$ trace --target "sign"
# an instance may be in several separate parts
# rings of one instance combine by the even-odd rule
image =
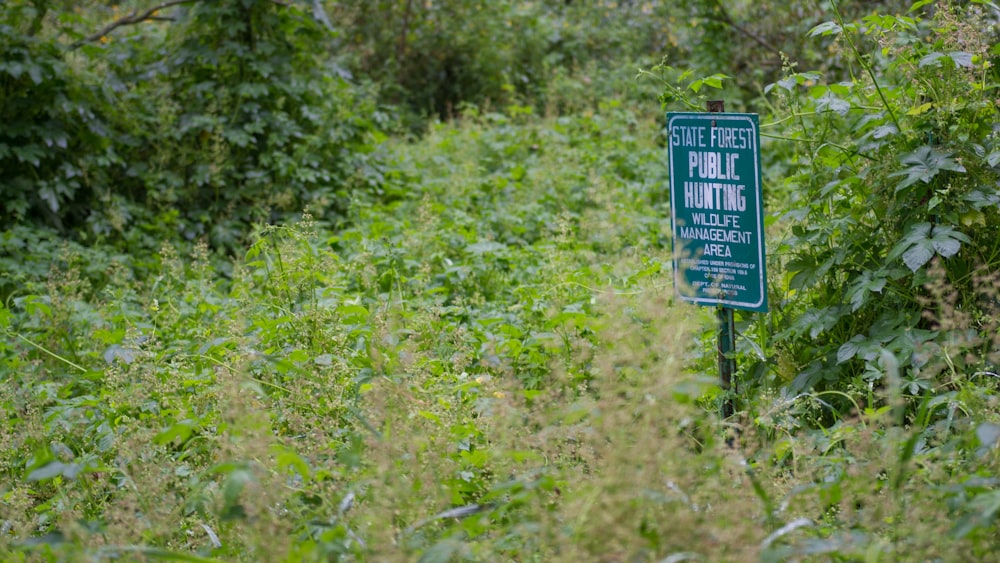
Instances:
[[[768,311],[767,298],[758,116],[754,114],[717,113],[672,113],[667,113],[667,132],[669,151],[671,222],[673,231],[674,281],[681,298],[702,305],[716,305],[753,311]]]

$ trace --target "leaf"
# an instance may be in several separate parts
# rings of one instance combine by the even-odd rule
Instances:
[[[954,52],[948,53],[948,56],[954,61],[957,66],[965,68],[971,68],[973,65],[972,60],[974,56],[970,53],[962,51]]]
[[[40,481],[50,479],[59,476],[61,476],[69,480],[74,480],[83,467],[79,464],[73,463],[64,463],[57,461],[51,461],[43,466],[31,471],[26,478],[27,481]]]
[[[970,52],[957,51],[946,54],[938,52],[933,52],[921,58],[918,66],[922,68],[927,66],[936,67],[941,66],[942,61],[946,59],[951,59],[956,66],[965,68],[969,68],[973,67],[973,56]]]
[[[225,473],[226,477],[222,487],[222,496],[223,504],[220,514],[221,520],[241,520],[247,517],[246,511],[239,501],[242,494],[247,485],[255,482],[256,480],[250,468],[246,463],[238,462],[227,462],[215,466],[211,471],[218,474]]]
[[[284,470],[292,469],[305,481],[310,480],[311,472],[309,465],[305,459],[293,450],[280,446],[275,448],[277,454],[275,458],[275,462],[278,468]]]
[[[946,153],[930,146],[926,145],[903,157],[901,161],[905,168],[890,175],[891,177],[906,176],[896,188],[896,193],[918,182],[927,183],[939,173],[945,170],[964,173],[966,169],[952,158],[950,153]]]
[[[58,213],[60,209],[59,199],[56,193],[49,187],[42,187],[37,193],[38,196],[47,203],[50,209],[54,213]],[[38,166],[37,160],[34,165]]]
[[[903,255],[903,260],[905,264],[911,271],[915,272],[927,263],[933,256],[933,251],[925,245],[916,244],[906,251]]]
[[[813,522],[807,518],[799,518],[783,526],[766,537],[761,544],[761,549],[763,550],[768,548],[774,541],[791,532],[803,527],[810,527],[815,526]]]
[[[115,343],[104,351],[103,358],[107,364],[112,364],[116,358],[128,365],[130,365],[139,355],[141,351],[131,348],[125,348]]]
[[[814,361],[804,370],[795,377],[789,386],[789,390],[792,394],[796,394],[809,391],[824,378],[824,367],[822,363],[818,361]]]
[[[943,258],[948,258],[958,253],[962,243],[966,243],[971,240],[963,233],[948,225],[934,225],[925,222],[913,225],[901,241],[894,246],[887,257],[889,261],[902,257],[904,264],[914,273],[932,259],[935,253],[940,254]]]
[[[981,189],[975,189],[964,196],[964,200],[972,205],[977,211],[989,206],[1000,206],[1000,192],[994,190],[984,191]]]
[[[170,427],[157,434],[153,439],[154,443],[162,445],[168,444],[176,440],[183,443],[192,435],[197,425],[195,421],[189,419],[185,419],[176,423]]]
[[[921,58],[919,62],[919,67],[923,68],[927,66],[940,66],[940,60],[946,56],[942,53],[938,52],[933,52],[928,54]]]
[[[364,322],[369,317],[370,313],[364,306],[356,304],[344,304],[337,308],[337,313],[340,315],[343,322],[351,324]]]
[[[507,249],[507,245],[493,241],[483,241],[468,245],[465,249],[468,253],[476,255],[493,254]]]
[[[432,412],[424,410],[417,411],[417,415],[421,417],[439,424],[441,423],[440,417],[436,414]]]
[[[820,24],[814,27],[808,32],[808,36],[812,37],[819,36],[837,35],[843,32],[843,27],[833,21],[829,21]]]
[[[872,133],[872,137],[876,139],[881,139],[898,133],[898,130],[896,126],[892,124],[886,124],[888,125],[883,125],[875,129]]]
[[[825,307],[821,308],[812,308],[807,310],[793,323],[792,327],[796,332],[796,334],[808,334],[810,339],[815,339],[834,326],[841,317],[841,308],[837,307]]]
[[[214,548],[221,548],[222,544],[214,530],[210,527],[203,523],[199,524],[209,537],[211,543]]]
[[[934,250],[944,258],[948,258],[957,254],[961,247],[961,242],[969,242],[970,240],[966,235],[949,227],[945,226],[936,228],[934,235],[930,240]]]
[[[861,348],[861,344],[865,341],[865,337],[861,334],[857,334],[849,341],[843,344],[838,350],[837,356],[838,364],[847,362],[858,354]]]
[[[24,71],[22,62],[11,61],[4,64],[0,65],[0,69],[6,70],[7,73],[16,80],[19,79],[23,72]]]
[[[307,361],[310,359],[310,355],[308,351],[299,349],[291,351],[286,357],[287,360],[294,363],[299,363]]]
[[[41,68],[37,65],[30,65],[28,68],[28,72],[32,80],[36,85],[40,85],[43,79],[42,74]]]
[[[991,492],[979,494],[972,499],[968,504],[970,510],[956,525],[952,532],[957,538],[963,538],[978,528],[986,528],[992,526],[994,520],[997,513],[1000,512],[1000,491],[991,491]]]
[[[886,284],[887,280],[884,274],[880,275],[876,274],[869,270],[864,272],[851,286],[848,293],[852,306],[852,312],[856,311],[861,308],[867,300],[868,292],[881,293]]]
[[[982,446],[986,448],[992,448],[1000,439],[1000,426],[985,421],[976,428],[976,435]]]
[[[828,91],[815,102],[818,109],[832,111],[842,116],[846,115],[850,109],[850,103],[839,98],[830,91]]]
[[[716,73],[703,79],[704,84],[710,87],[717,89],[721,89],[723,86],[723,81],[730,78],[729,76],[721,73]]]

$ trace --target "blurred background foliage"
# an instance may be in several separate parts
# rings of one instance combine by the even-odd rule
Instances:
[[[658,92],[630,81],[636,68],[652,66],[665,57],[734,76],[738,106],[793,63],[812,69],[846,64],[805,42],[804,32],[824,18],[821,4],[776,8],[765,2],[670,1],[356,0],[97,1],[8,0],[0,8],[0,210],[5,225],[31,225],[79,240],[100,240],[155,249],[160,237],[207,238],[215,248],[234,248],[254,222],[284,219],[308,208],[321,219],[336,221],[353,197],[391,198],[399,195],[379,149],[385,133],[423,131],[428,120],[457,118],[468,107],[503,109],[515,104],[527,111],[556,113],[596,107],[600,100],[615,93],[652,100]],[[889,7],[895,2],[846,2],[845,13]]]

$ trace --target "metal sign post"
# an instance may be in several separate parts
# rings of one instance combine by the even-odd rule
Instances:
[[[763,312],[768,308],[767,299],[758,115],[725,113],[723,101],[709,101],[707,113],[667,113],[670,171],[671,220],[673,231],[674,259],[673,267],[675,286],[681,298],[698,304],[718,307],[719,331],[718,353],[721,385],[726,391],[733,388],[735,337],[733,308]],[[731,416],[734,410],[732,402],[727,400],[723,406],[723,417]]]

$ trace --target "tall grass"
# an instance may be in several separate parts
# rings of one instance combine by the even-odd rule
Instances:
[[[164,245],[146,282],[111,271],[101,285],[89,285],[69,267],[40,292],[12,297],[0,311],[2,370],[0,436],[0,547],[11,560],[368,561],[520,561],[975,560],[994,554],[998,459],[995,374],[960,369],[999,349],[996,337],[958,344],[964,363],[949,349],[928,351],[927,369],[956,370],[940,394],[920,400],[902,373],[888,378],[851,409],[830,414],[830,394],[781,395],[775,390],[745,394],[738,417],[718,420],[711,312],[684,306],[673,299],[662,193],[662,152],[653,142],[654,121],[619,104],[604,104],[594,114],[524,123],[502,114],[468,115],[463,123],[438,126],[421,142],[394,146],[398,182],[411,187],[411,197],[383,206],[356,201],[352,227],[335,231],[306,217],[300,223],[261,228],[246,255],[230,264],[211,256],[204,246],[187,249]],[[927,310],[943,330],[961,332],[972,322],[996,335],[995,319],[961,319],[962,308],[931,285]],[[996,277],[983,275],[981,298],[995,304]]]

